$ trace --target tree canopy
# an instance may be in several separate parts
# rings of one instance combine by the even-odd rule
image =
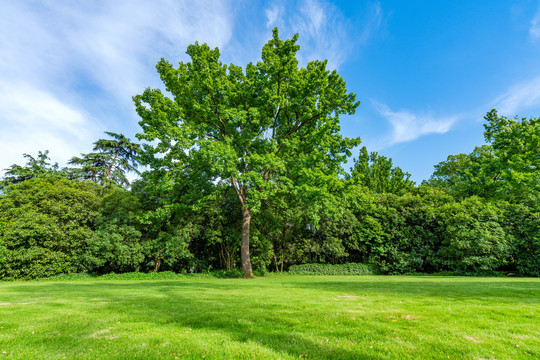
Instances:
[[[68,163],[79,167],[72,171],[74,177],[89,180],[102,184],[114,183],[120,185],[129,186],[129,182],[126,176],[126,172],[134,172],[138,174],[137,168],[138,164],[138,154],[140,150],[140,145],[133,142],[122,134],[110,132],[104,132],[114,139],[99,139],[94,144],[93,153],[85,154],[81,154],[81,157],[72,157]]]
[[[33,178],[60,178],[69,176],[69,170],[65,168],[60,169],[57,163],[51,164],[48,150],[44,151],[39,151],[37,158],[27,154],[22,154],[28,160],[25,166],[14,164],[7,168],[4,179],[0,184],[0,188],[7,185],[12,184],[20,183]]]
[[[285,193],[292,193],[310,203],[315,203],[326,195],[325,190],[342,170],[341,166],[351,154],[350,149],[359,143],[359,139],[347,139],[340,134],[339,120],[341,114],[353,114],[359,104],[352,93],[347,92],[345,82],[337,72],[326,70],[327,61],[310,61],[305,68],[297,66],[297,35],[288,40],[281,40],[275,28],[272,39],[262,48],[262,60],[243,69],[232,64],[228,66],[221,62],[219,50],[195,43],[186,50],[192,61],[180,64],[177,68],[163,58],[156,66],[161,78],[172,98],[167,97],[159,89],[148,89],[134,98],[143,131],[138,137],[156,145],[146,144],[142,161],[153,169],[165,169],[193,183],[210,181],[232,187],[240,200],[243,219],[241,249],[242,267],[245,277],[252,277],[249,242],[251,219],[265,202],[270,203]]]
[[[465,197],[475,195],[487,198],[506,200],[513,202],[527,202],[531,204],[540,204],[540,121],[536,118],[518,118],[510,119],[503,116],[498,116],[497,111],[493,109],[483,118],[486,119],[484,136],[487,144],[477,148],[470,154],[449,155],[448,160],[435,166],[435,171],[429,181],[431,184],[449,189],[457,195]]]
[[[410,174],[404,172],[398,167],[394,167],[392,160],[375,152],[368,153],[367,149],[365,146],[360,149],[358,158],[354,160],[354,164],[351,170],[350,177],[353,183],[360,184],[377,193],[392,193],[397,194],[411,191],[414,187],[414,183],[410,178]]]

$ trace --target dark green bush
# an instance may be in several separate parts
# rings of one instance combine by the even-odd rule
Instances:
[[[92,183],[50,178],[51,179],[32,179],[3,189],[4,195],[0,196],[0,279],[26,279],[52,276],[56,274],[85,271],[80,258],[89,238],[93,235],[94,222],[98,215],[100,202],[99,187]]]
[[[229,270],[219,270],[213,271],[209,273],[212,277],[221,278],[241,278],[243,274],[241,270],[237,269],[233,269]]]
[[[289,274],[308,275],[370,275],[374,273],[373,269],[369,265],[360,263],[348,263],[344,264],[339,264],[335,265],[327,264],[310,264],[292,265],[289,269]]]
[[[504,229],[500,225],[502,218],[502,212],[495,204],[484,201],[477,197],[471,197],[446,207],[445,212],[445,228],[439,256],[443,271],[444,270],[466,273],[491,272],[496,270],[503,265],[509,254],[509,247]]]
[[[170,280],[190,278],[216,278],[220,279],[233,278],[242,278],[242,271],[238,269],[233,269],[231,270],[219,270],[202,273],[176,273],[171,271],[155,272],[150,272],[146,273],[142,272],[112,273],[101,275],[94,275],[86,273],[80,273],[62,274],[36,279],[42,281],[71,280]]]
[[[97,274],[104,274],[112,272],[135,272],[139,270],[145,258],[143,251],[142,235],[138,228],[139,224],[138,217],[141,213],[141,207],[137,198],[128,191],[120,188],[110,188],[105,194],[100,205],[100,211],[95,223],[95,231],[87,241],[86,247],[81,259],[86,267],[86,271]]]
[[[508,235],[511,256],[509,260],[510,264],[520,275],[537,277],[540,276],[540,212],[538,208],[528,207],[521,204],[506,204],[504,208],[505,214],[504,228]]]

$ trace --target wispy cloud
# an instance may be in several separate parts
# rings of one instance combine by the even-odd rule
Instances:
[[[496,108],[501,115],[512,116],[531,108],[540,105],[540,75],[528,81],[523,82],[513,86],[505,93],[495,99],[492,103],[492,107]]]
[[[443,134],[449,131],[460,121],[467,119],[474,121],[481,121],[484,115],[489,109],[493,108],[497,109],[500,115],[512,117],[516,115],[529,116],[536,116],[524,113],[528,110],[535,109],[540,105],[540,75],[528,81],[522,82],[512,86],[504,93],[492,101],[480,107],[473,109],[454,115],[447,115],[438,117],[429,113],[425,114],[416,114],[408,110],[393,111],[388,105],[374,101],[370,101],[378,113],[388,121],[391,126],[391,132],[378,139],[370,141],[370,148],[377,150],[381,150],[395,144],[413,141],[423,136],[431,134]]]
[[[359,25],[353,23],[343,15],[339,9],[334,5],[325,1],[305,0],[294,4],[286,3],[274,3],[266,10],[267,28],[277,27],[288,36],[292,33],[300,33],[299,43],[301,47],[299,59],[302,64],[312,60],[320,60],[327,59],[329,69],[337,69],[356,46],[363,45],[377,32],[381,25],[383,14],[380,3],[372,3],[368,8],[364,21]],[[361,26],[360,36],[351,38],[350,33],[358,33],[356,26]]]
[[[536,39],[540,38],[540,8],[536,13],[532,20],[531,19],[529,30],[529,35],[532,39]]]
[[[207,1],[201,2],[166,0],[148,2],[143,0],[104,1],[57,1],[41,2],[3,1],[0,16],[0,96],[0,152],[0,170],[22,159],[21,154],[50,149],[53,160],[67,158],[89,150],[92,141],[103,135],[103,131],[125,128],[128,121],[136,123],[131,97],[149,86],[161,86],[153,66],[162,56],[173,62],[185,59],[185,47],[196,40],[221,47],[231,40],[234,25],[229,3],[225,1]]]
[[[443,134],[449,131],[455,123],[459,120],[459,116],[442,117],[437,118],[429,114],[425,115],[417,115],[407,110],[393,111],[385,104],[378,103],[373,101],[373,104],[379,113],[391,124],[392,128],[391,134],[387,138],[384,145],[380,144],[381,147],[386,147],[394,144],[413,141],[423,136],[431,134]]]
[[[384,20],[384,14],[380,2],[369,3],[367,15],[365,17],[360,34],[357,40],[360,44],[365,44],[375,36],[375,34],[383,28]]]
[[[92,135],[100,132],[88,121],[88,114],[65,103],[51,94],[43,91],[28,84],[20,83],[0,84],[0,103],[2,123],[0,134],[0,152],[2,156],[1,171],[13,163],[21,163],[23,152],[35,155],[41,150],[50,150],[53,159],[62,163],[66,162],[71,156],[77,155],[83,143],[85,148],[90,147],[93,140]]]
[[[267,20],[266,27],[271,27],[276,26],[282,15],[283,11],[283,7],[276,3],[273,3],[270,8],[266,9],[265,13]]]

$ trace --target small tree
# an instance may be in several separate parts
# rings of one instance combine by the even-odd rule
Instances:
[[[354,166],[352,167],[350,176],[354,184],[360,184],[377,193],[386,193],[401,194],[410,191],[414,188],[414,183],[410,178],[410,174],[404,172],[398,167],[394,167],[391,159],[380,155],[376,152],[368,153],[366,147],[361,147],[358,158],[354,160]]]
[[[0,188],[7,185],[12,184],[20,183],[27,180],[35,178],[65,178],[69,177],[69,171],[65,168],[60,169],[57,163],[53,164],[49,162],[51,160],[48,155],[50,151],[46,150],[45,152],[39,151],[37,158],[34,157],[28,154],[22,154],[28,160],[25,166],[14,164],[7,168],[3,182],[0,184]]]
[[[109,155],[111,158],[106,174],[106,178],[110,179],[111,172],[117,164],[118,159],[124,160],[120,163],[124,169],[128,171],[133,171],[137,172],[137,157],[140,147],[138,144],[132,142],[122,134],[118,134],[111,132],[104,132],[114,139],[100,139],[94,143],[94,149]]]
[[[86,154],[81,154],[81,157],[72,157],[68,163],[72,165],[80,166],[79,170],[73,172],[73,176],[78,178],[87,179],[103,185],[107,183],[111,182],[121,185],[129,185],[125,172],[132,171],[138,173],[137,169],[138,163],[137,157],[140,150],[140,145],[132,142],[123,135],[110,132],[104,132],[115,139],[101,139],[95,142],[93,150],[97,152]]]
[[[196,183],[203,173],[203,181],[211,180],[233,188],[241,204],[242,219],[241,244],[241,260],[244,277],[252,277],[249,242],[251,219],[260,210],[261,202],[277,197],[281,193],[289,193],[309,204],[316,204],[326,196],[326,188],[342,170],[341,165],[351,153],[350,149],[359,143],[359,139],[344,138],[340,133],[339,118],[341,114],[353,114],[359,103],[355,101],[355,95],[347,92],[344,81],[337,73],[326,69],[327,61],[310,61],[305,68],[299,68],[296,53],[299,49],[296,34],[291,40],[280,40],[278,30],[274,29],[272,39],[262,48],[262,61],[247,65],[245,71],[239,66],[222,64],[219,51],[197,43],[188,46],[187,53],[191,58],[190,62],[180,63],[178,69],[163,59],[156,66],[161,78],[173,98],[165,97],[159,89],[148,89],[134,98],[143,132],[137,137],[153,143],[146,145],[142,161],[154,170],[167,170]]]

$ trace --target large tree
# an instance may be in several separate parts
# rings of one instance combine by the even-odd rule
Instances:
[[[249,242],[251,220],[264,202],[270,204],[286,193],[312,205],[323,199],[331,183],[337,181],[336,174],[342,172],[341,164],[351,155],[350,149],[360,143],[358,139],[344,138],[340,133],[339,119],[341,114],[353,114],[359,104],[352,93],[347,92],[345,82],[337,72],[326,70],[327,61],[310,61],[305,68],[299,67],[296,54],[299,49],[296,34],[291,40],[281,40],[275,28],[272,39],[262,48],[262,60],[243,69],[232,64],[228,66],[221,62],[219,50],[196,43],[188,47],[187,54],[192,58],[188,63],[181,62],[177,68],[163,58],[156,66],[165,87],[172,97],[167,97],[159,89],[148,89],[134,98],[143,132],[138,137],[149,142],[141,159],[153,169],[177,174],[178,181],[206,184],[210,181],[233,188],[240,202],[242,215],[241,240],[241,260],[244,277],[252,277]]]

